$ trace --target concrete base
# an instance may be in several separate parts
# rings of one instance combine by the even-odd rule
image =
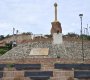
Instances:
[[[62,37],[62,33],[53,33],[53,44],[62,44],[63,42]]]

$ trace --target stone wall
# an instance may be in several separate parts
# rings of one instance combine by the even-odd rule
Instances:
[[[30,59],[29,57],[29,59],[25,59],[13,60],[0,60],[0,64],[41,64],[41,69],[37,70],[33,69],[27,70],[17,70],[14,68],[10,69],[6,68],[4,68],[3,74],[3,78],[1,79],[0,80],[32,80],[28,77],[24,77],[25,71],[31,72],[40,71],[52,71],[53,72],[53,76],[49,78],[51,79],[49,80],[69,80],[69,78],[75,79],[74,78],[74,71],[76,70],[72,69],[71,70],[59,69],[55,69],[54,64],[57,63],[64,64],[62,63],[67,64],[73,64],[78,63],[76,64],[81,64],[82,60],[76,60],[78,61],[72,60],[73,61],[69,60],[54,58],[43,58],[45,59],[41,58],[34,58],[36,59],[32,58]],[[90,63],[90,59],[89,61],[85,61],[84,63],[86,64]]]
[[[82,50],[82,46],[81,42],[69,41],[64,41],[63,44],[57,45],[52,44],[52,42],[46,42],[41,41],[37,42],[33,42],[31,43],[29,42],[30,43],[21,44],[9,51],[7,53],[0,57],[0,58],[5,59],[15,59],[30,58],[39,58],[37,57],[42,58],[58,58],[56,57],[67,59],[83,59]],[[47,56],[33,56],[29,55],[32,48],[49,48],[49,55]],[[84,42],[84,47],[83,45],[84,50],[83,51],[84,55],[84,59],[90,59],[90,53],[89,55],[90,51],[90,42]]]
[[[57,62],[60,60],[56,59],[28,59],[30,60],[26,60],[22,61],[21,59],[21,62],[16,60],[15,59],[16,63],[20,64],[24,63],[27,64],[25,63],[29,64],[27,63],[32,64],[39,64],[40,62],[41,66],[41,69],[38,71],[53,71],[53,77],[50,78],[50,80],[67,80],[68,77],[72,77],[73,75],[73,71],[69,71],[57,70],[54,69],[54,65],[55,61]],[[14,78],[21,78],[19,79],[21,80],[31,80],[29,78],[25,78],[24,75],[24,71],[16,71],[15,69],[11,71],[8,71],[8,69],[5,69],[4,74],[3,80],[14,80]],[[32,71],[36,71],[34,70],[32,70]],[[5,62],[5,61],[4,60],[4,62]],[[13,61],[12,60],[12,62],[13,62]],[[29,70],[28,69],[28,71],[29,71]],[[68,75],[68,73],[69,73],[69,74]],[[31,71],[31,70],[30,70],[30,71]],[[18,80],[18,79],[17,79],[17,80]]]

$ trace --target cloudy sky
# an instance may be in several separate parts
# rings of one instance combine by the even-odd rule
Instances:
[[[51,22],[55,21],[54,20],[54,7],[53,5],[56,1],[58,4],[58,21],[60,21],[62,26],[63,32],[63,34],[65,34],[69,32],[81,33],[80,32],[80,21],[79,14],[82,13],[83,13],[83,27],[87,27],[87,23],[88,24],[90,25],[90,0],[0,0],[0,35],[2,34],[6,35],[8,34],[12,34],[12,31],[13,27],[17,30],[19,30],[19,33],[24,32],[31,32],[35,34],[50,34],[51,25]],[[89,30],[90,32],[90,29]]]

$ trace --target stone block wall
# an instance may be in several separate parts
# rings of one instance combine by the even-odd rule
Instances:
[[[3,78],[1,79],[0,80],[32,80],[28,77],[24,77],[25,71],[31,71],[29,72],[40,71],[52,71],[53,72],[53,76],[52,78],[51,76],[49,80],[69,80],[69,78],[73,78],[73,80],[74,80],[74,69],[70,70],[56,69],[54,68],[54,64],[57,63],[63,64],[61,63],[68,64],[73,64],[77,63],[78,64],[82,62],[82,60],[78,60],[76,61],[74,60],[70,61],[72,60],[68,60],[57,58],[30,58],[32,59],[28,59],[16,60],[0,60],[0,64],[10,64],[8,63],[13,64],[41,64],[41,69],[36,69],[38,70],[33,69],[32,71],[32,69],[28,70],[16,70],[15,68],[11,69],[4,68],[3,73]],[[87,64],[85,63],[89,64],[90,62],[90,60],[88,60],[83,63]]]

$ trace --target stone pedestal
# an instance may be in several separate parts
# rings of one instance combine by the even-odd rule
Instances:
[[[62,44],[63,42],[62,37],[62,33],[53,33],[53,44]]]

